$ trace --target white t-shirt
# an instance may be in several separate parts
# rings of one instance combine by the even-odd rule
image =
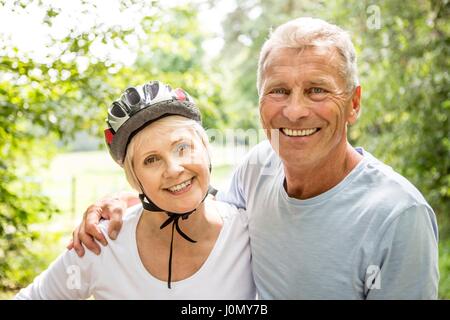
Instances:
[[[145,268],[138,254],[136,238],[136,228],[140,217],[143,212],[141,204],[129,208],[123,222],[123,227],[116,240],[110,240],[107,234],[108,221],[104,221],[99,225],[108,240],[108,246],[102,248],[100,257],[87,250],[84,258],[79,258],[73,250],[67,251],[62,254],[41,274],[30,285],[23,289],[16,295],[15,299],[85,299],[93,295],[97,299],[255,299],[256,291],[252,275],[250,246],[247,225],[247,216],[231,205],[221,202],[208,199],[204,202],[206,206],[216,206],[223,220],[223,226],[214,246],[207,259],[198,271],[188,278],[171,284],[172,288],[168,288],[166,281],[162,281],[152,276]]]

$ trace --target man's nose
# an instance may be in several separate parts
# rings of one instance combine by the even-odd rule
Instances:
[[[302,118],[307,117],[310,113],[310,109],[306,100],[301,94],[294,94],[289,97],[289,98],[286,105],[283,110],[283,115],[291,122],[295,122]]]

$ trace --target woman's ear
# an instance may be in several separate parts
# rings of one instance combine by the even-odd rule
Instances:
[[[351,125],[355,123],[356,123],[360,113],[361,104],[361,86],[357,86],[354,90],[351,101],[351,110],[348,119],[348,123]]]

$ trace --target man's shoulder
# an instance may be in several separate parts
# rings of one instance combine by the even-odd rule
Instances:
[[[243,166],[247,169],[251,169],[253,171],[267,170],[267,168],[271,168],[278,167],[281,163],[280,159],[276,153],[268,140],[264,140],[256,145],[250,149],[243,162]]]
[[[276,155],[274,150],[270,143],[266,138],[265,140],[264,140],[260,142],[256,145],[251,148],[249,152],[249,156],[255,157],[259,155]]]
[[[421,193],[408,179],[397,172],[391,167],[379,160],[365,150],[364,154],[366,163],[363,173],[360,178],[359,182],[373,199],[379,204],[383,204],[383,206],[395,206],[396,208],[403,207],[406,209],[413,206],[425,206],[429,207],[429,205]]]

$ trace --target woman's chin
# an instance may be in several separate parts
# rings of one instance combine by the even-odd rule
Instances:
[[[164,191],[166,192],[164,199],[161,199],[163,203],[168,204],[160,207],[170,212],[178,213],[180,214],[193,211],[198,208],[201,203],[203,199],[202,190],[199,188],[193,188],[188,192],[184,194],[175,196],[171,194],[168,194],[168,191]]]
[[[193,211],[193,210],[197,209],[201,202],[199,201],[197,201],[187,202],[186,201],[178,206],[173,203],[169,211],[172,212],[180,214]]]
[[[184,213],[193,211],[198,208],[198,207],[200,204],[200,202],[196,202],[189,205],[190,204],[185,204],[182,206],[176,207],[174,211],[171,212],[180,213]]]

